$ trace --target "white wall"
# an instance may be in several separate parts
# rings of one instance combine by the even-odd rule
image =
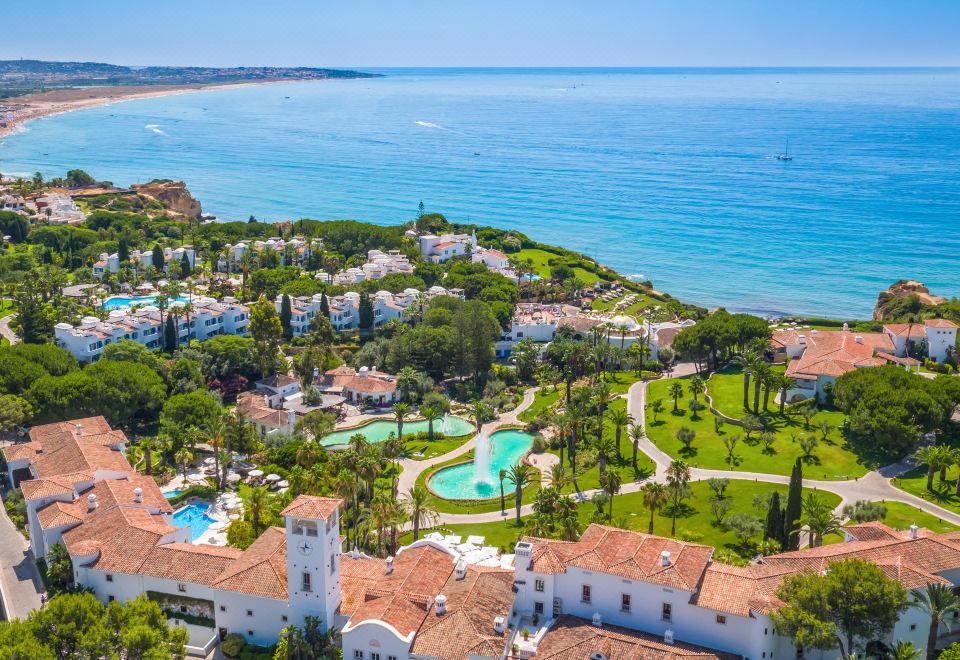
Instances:
[[[363,654],[362,660],[372,660],[371,653],[380,653],[380,660],[389,660],[389,656],[393,656],[400,660],[406,660],[409,656],[410,647],[414,636],[414,632],[404,638],[391,626],[384,622],[371,620],[363,622],[355,627],[348,627],[343,630],[342,637],[343,656],[344,660],[354,660],[358,651]]]

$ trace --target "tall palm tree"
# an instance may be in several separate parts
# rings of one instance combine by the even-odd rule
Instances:
[[[267,520],[269,516],[270,498],[268,490],[262,486],[258,486],[250,489],[247,499],[246,506],[246,513],[252,526],[254,535],[259,536],[268,525]]]
[[[175,455],[175,460],[180,467],[184,479],[186,479],[186,465],[194,460],[194,455],[187,447],[183,447],[177,451]]]
[[[955,595],[951,586],[937,583],[929,583],[925,589],[916,589],[911,592],[913,599],[912,605],[931,617],[928,632],[926,652],[928,660],[933,660],[936,656],[936,644],[940,626],[943,625],[949,633],[950,627],[948,615],[960,612],[960,598]]]
[[[757,360],[753,367],[754,383],[754,392],[753,409],[754,415],[759,415],[760,405],[760,399],[761,389],[771,376],[772,371],[769,365],[764,360]]]
[[[500,469],[498,474],[500,487],[501,513],[501,515],[505,515],[505,502],[504,481],[507,477],[507,470],[503,469]]]
[[[346,530],[347,542],[346,547],[350,549],[350,534],[351,528],[355,530],[358,516],[358,504],[357,499],[359,492],[359,484],[354,474],[347,470],[342,470],[338,472],[334,486],[335,491],[339,497],[343,498],[351,507],[351,523]]]
[[[491,417],[492,413],[491,409],[486,404],[479,400],[476,400],[469,406],[467,416],[474,421],[477,433],[479,436],[483,424]]]
[[[433,425],[436,420],[443,417],[443,414],[436,406],[426,405],[421,406],[419,411],[421,416],[428,422],[428,440],[433,442]]]
[[[743,408],[749,411],[749,395],[750,379],[753,372],[753,367],[756,363],[758,359],[757,354],[752,352],[744,352],[733,357],[733,362],[741,367],[743,375]]]
[[[220,466],[220,452],[225,443],[226,427],[223,416],[218,414],[212,419],[207,424],[206,432],[208,440],[208,444],[213,448],[215,472],[215,483],[217,491],[222,488]]]
[[[610,456],[617,450],[613,439],[608,436],[600,436],[594,443],[594,448],[597,450],[599,471],[601,479],[607,472],[607,467]]]
[[[689,466],[685,461],[679,460],[673,460],[667,469],[667,484],[672,500],[673,505],[671,515],[672,519],[671,528],[671,536],[675,536],[676,532],[676,520],[680,498],[684,496],[684,492],[691,478],[691,470]]]
[[[787,392],[796,386],[796,380],[792,377],[782,374],[778,374],[773,380],[773,385],[780,393],[779,412],[781,416],[784,414]]]
[[[518,527],[520,523],[523,489],[531,482],[532,476],[532,468],[528,465],[519,463],[512,466],[508,471],[507,477],[510,482],[514,484],[515,490],[515,500],[516,522]]]
[[[604,427],[605,414],[614,397],[608,384],[602,383],[595,388],[593,397],[594,403],[597,409],[598,431],[597,429],[598,439],[602,438]]]
[[[669,500],[670,495],[666,487],[662,484],[650,481],[641,488],[644,503],[650,511],[650,516],[648,528],[648,534],[654,534],[654,519],[655,513],[665,505]]]
[[[678,381],[674,381],[669,387],[668,391],[673,400],[673,409],[674,413],[679,412],[678,403],[679,398],[683,396],[684,390],[682,383]]]
[[[393,404],[392,411],[398,426],[398,438],[402,440],[403,427],[405,419],[410,415],[411,411],[410,405],[403,402]]]
[[[642,425],[635,423],[630,427],[630,436],[632,443],[632,467],[636,472],[640,441],[646,436]]]
[[[409,402],[413,396],[410,396],[418,390],[419,381],[416,371],[411,367],[407,366],[402,368],[397,372],[395,382],[396,390],[401,396],[403,400]]]
[[[421,526],[429,526],[435,523],[437,519],[437,513],[433,505],[433,498],[425,487],[421,485],[414,485],[406,494],[404,504],[408,515],[413,527],[413,537],[414,541],[418,540]]]
[[[613,408],[608,415],[609,421],[613,424],[615,433],[616,451],[618,459],[622,457],[621,444],[622,430],[627,426],[633,423],[633,419],[624,408]]]
[[[934,474],[938,470],[949,461],[953,461],[949,448],[943,446],[933,445],[929,445],[920,448],[914,452],[913,457],[919,464],[927,466],[927,481],[926,486],[928,490],[933,491]]]
[[[834,514],[832,506],[816,493],[811,493],[802,500],[803,517],[801,523],[807,530],[810,536],[810,547],[821,547],[825,535],[839,531],[842,525],[842,520]]]
[[[557,521],[561,529],[561,535],[564,540],[569,541],[576,541],[580,535],[580,527],[578,511],[576,503],[572,498],[566,497],[561,497],[557,505]]]
[[[606,492],[609,497],[609,507],[608,518],[612,520],[613,501],[615,495],[619,493],[622,485],[622,480],[616,469],[607,473],[602,479],[601,484],[604,492]]]
[[[698,375],[694,375],[690,380],[688,384],[688,388],[694,400],[698,400],[699,395],[703,394],[706,388],[703,379]]]
[[[572,482],[562,463],[556,463],[551,466],[550,474],[551,480],[551,486],[559,492],[564,491],[562,490]]]

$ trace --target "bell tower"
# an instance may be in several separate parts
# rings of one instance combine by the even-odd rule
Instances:
[[[324,631],[332,624],[341,599],[340,582],[340,561],[341,543],[339,527],[339,508],[342,503],[340,499],[300,495],[282,511],[286,529],[288,598],[293,621],[301,623],[306,616],[320,617]]]

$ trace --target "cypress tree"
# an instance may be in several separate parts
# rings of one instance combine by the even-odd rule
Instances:
[[[165,264],[163,251],[159,244],[155,244],[152,251],[152,266],[159,272],[164,272]]]
[[[790,551],[799,549],[799,522],[802,512],[802,461],[798,458],[793,468],[790,480],[784,517],[784,549]]]
[[[292,317],[291,301],[287,294],[283,294],[281,301],[281,307],[279,315],[282,328],[282,333],[284,338],[290,340],[293,336],[293,331],[291,323]]]
[[[188,257],[186,253],[183,253],[181,260],[181,276],[185,277],[189,276],[192,271]]]
[[[782,548],[784,524],[783,521],[783,511],[781,507],[779,492],[774,490],[769,502],[764,535],[764,540],[775,540]]]
[[[320,305],[319,309],[322,314],[329,319],[330,312],[329,303],[328,299],[325,293],[321,293],[321,298]]]
[[[372,328],[374,321],[374,311],[372,303],[368,294],[364,292],[360,294],[359,305],[359,327],[366,330]]]
[[[120,262],[125,262],[129,261],[129,248],[127,240],[125,238],[121,238],[118,242],[118,249],[117,254]]]
[[[172,315],[168,315],[165,323],[164,338],[164,351],[172,354],[176,349],[178,341],[176,325]]]

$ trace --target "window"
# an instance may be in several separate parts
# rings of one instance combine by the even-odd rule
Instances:
[[[308,592],[312,591],[311,584],[311,574],[305,570],[302,575],[302,591]]]
[[[912,631],[916,630],[916,624],[911,624],[910,626],[910,630]]]
[[[106,582],[113,582],[113,578],[112,574],[106,574],[105,576]]]
[[[248,609],[246,610],[246,614],[248,617],[252,617],[253,615],[253,610]]]
[[[115,599],[116,598],[112,595],[108,595],[108,602],[113,602]]]
[[[726,623],[726,616],[724,615],[717,615],[716,618],[716,623],[718,624],[725,625]]]
[[[249,630],[248,628],[247,632],[247,636],[252,637],[254,634],[253,630]]]
[[[364,656],[364,652],[361,650],[358,649],[354,650],[354,656],[355,660],[363,660]]]
[[[336,570],[336,555],[332,555],[330,559],[330,574],[334,574]]]
[[[535,591],[539,592],[543,592],[545,587],[544,582],[544,581],[540,579],[536,579],[535,582]]]
[[[590,585],[582,585],[582,592],[581,601],[585,603],[591,603],[591,589]]]
[[[542,614],[544,610],[543,602],[535,602],[535,605],[534,610],[536,614]]]
[[[226,612],[226,606],[224,605],[220,605],[219,608],[221,612]]]
[[[397,656],[392,655],[388,655],[388,660],[397,660]]]
[[[631,612],[631,595],[624,593],[621,596],[621,611],[626,612]]]
[[[178,583],[177,588],[178,588],[178,592],[185,593],[187,590],[186,584],[182,583]]]
[[[281,621],[285,623],[288,622],[288,616],[286,615],[282,615],[281,617]]]
[[[377,652],[371,652],[370,656],[370,660],[380,660],[380,654]]]
[[[668,622],[672,620],[672,605],[669,603],[662,603],[662,615],[661,617],[663,621],[668,621]]]

